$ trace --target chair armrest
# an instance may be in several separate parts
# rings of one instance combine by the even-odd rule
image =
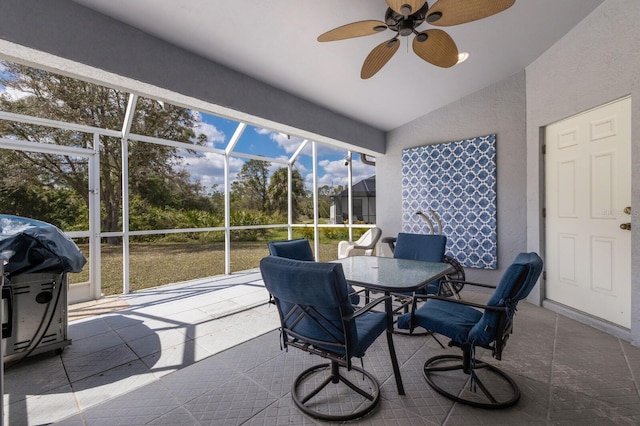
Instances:
[[[354,243],[352,242],[343,240],[338,243],[338,247],[341,248],[345,248],[354,245]]]
[[[441,284],[442,283],[446,282],[454,284],[459,284],[468,285],[487,288],[495,289],[496,287],[495,285],[480,283],[467,281],[457,280],[450,280],[445,279],[441,280]]]
[[[358,249],[367,250],[373,248],[372,246],[367,246],[355,245],[354,244],[353,249]]]
[[[382,302],[386,301],[387,299],[391,299],[391,296],[383,296],[373,300],[364,306],[355,311],[353,314],[344,317],[345,320],[350,321],[364,314]]]
[[[485,309],[497,311],[506,311],[508,307],[502,306],[487,305],[468,301],[459,299],[453,299],[448,297],[444,297],[435,295],[417,295],[413,298],[423,300],[430,299],[441,300],[447,302],[452,303],[469,306],[481,309]],[[415,301],[412,310],[412,315],[415,311]]]

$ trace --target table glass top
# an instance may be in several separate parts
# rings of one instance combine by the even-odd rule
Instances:
[[[396,292],[408,292],[416,290],[454,270],[449,263],[429,262],[385,257],[365,256],[355,256],[333,261],[342,264],[346,280],[350,283],[365,287]]]

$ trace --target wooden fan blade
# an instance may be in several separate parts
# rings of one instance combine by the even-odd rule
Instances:
[[[400,42],[396,37],[380,44],[371,51],[365,60],[362,67],[361,74],[361,79],[368,79],[374,75],[386,64],[399,48]]]
[[[391,9],[397,13],[403,15],[408,15],[412,14],[416,12],[425,4],[425,0],[386,0],[386,2]],[[408,8],[407,10],[403,10],[403,8]]]
[[[458,59],[458,50],[456,45],[452,38],[444,31],[436,29],[424,31],[415,36],[412,45],[414,52],[422,59],[434,65],[445,68],[451,67],[457,63]],[[425,41],[419,41],[425,34],[427,37]]]
[[[494,15],[513,6],[516,0],[467,0],[463,1],[457,0],[438,0],[429,11],[425,20],[430,24],[442,27],[447,27],[453,25],[464,24]]]
[[[369,20],[365,21],[361,21],[348,24],[338,27],[323,34],[316,39],[320,42],[323,42],[340,40],[370,35],[386,30],[387,26],[384,22],[375,20]]]
[[[428,11],[426,19],[429,24],[437,26],[450,26],[470,22],[488,17],[503,11],[512,6],[516,0],[467,0],[463,1],[457,0],[438,0]]]

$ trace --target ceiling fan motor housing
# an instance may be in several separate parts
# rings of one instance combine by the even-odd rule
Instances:
[[[415,29],[423,23],[428,9],[427,2],[425,5],[416,12],[410,15],[405,16],[396,12],[392,9],[388,8],[385,14],[385,22],[390,30],[398,32],[400,36],[407,36],[413,34]]]

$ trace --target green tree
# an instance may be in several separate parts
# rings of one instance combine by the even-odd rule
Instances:
[[[29,95],[18,99],[13,99],[5,95],[0,96],[0,109],[4,111],[102,128],[121,130],[128,101],[128,93],[16,64],[1,62],[5,68],[0,77],[0,85]],[[0,156],[0,166],[4,171],[0,181],[0,190],[23,185],[35,192],[49,185],[74,190],[88,204],[87,161],[69,156],[13,151],[5,151]],[[202,190],[199,185],[191,183],[188,174],[176,166],[177,148],[138,142],[129,142],[129,171],[132,183],[130,190],[132,196],[137,195],[153,199],[164,189],[172,188],[171,198],[189,196]],[[149,99],[139,98],[131,130],[135,133],[183,142],[200,141],[192,129],[194,120],[189,110],[159,103]],[[115,231],[121,228],[122,191],[121,152],[122,142],[121,138],[101,136],[100,141],[100,192],[102,203],[101,227],[103,231]],[[3,120],[0,123],[0,136],[67,146],[93,147],[93,135]]]
[[[288,167],[281,167],[274,172],[271,177],[268,189],[269,201],[272,213],[281,214],[286,214],[288,210]],[[292,169],[292,206],[293,218],[296,219],[301,213],[300,207],[303,200],[306,195],[303,178],[298,170]]]
[[[318,188],[318,211],[319,217],[328,218],[330,217],[331,197],[338,194],[343,191],[343,186],[339,185],[335,187],[327,185],[324,185]]]
[[[251,159],[244,164],[237,176],[237,179],[231,184],[231,202],[235,208],[245,210],[254,210],[266,213],[269,209],[268,181],[270,161]]]

